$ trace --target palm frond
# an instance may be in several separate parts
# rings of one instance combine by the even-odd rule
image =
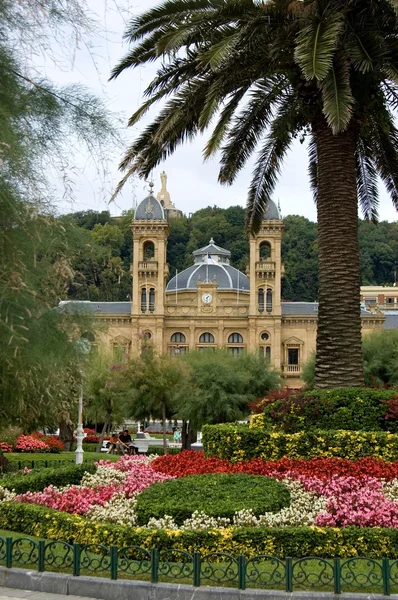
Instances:
[[[365,219],[376,223],[378,220],[378,206],[379,202],[378,198],[377,171],[373,160],[371,151],[367,145],[365,140],[360,137],[357,146],[356,160],[357,164],[356,168],[357,172],[357,191],[359,204],[362,212]]]
[[[184,22],[184,19],[189,18],[194,12],[203,11],[210,11],[218,8],[223,4],[222,0],[167,0],[166,2],[132,19],[129,24],[124,35],[125,39],[131,42],[137,41],[149,33],[154,31],[160,27],[167,27],[171,25]]]
[[[223,37],[218,43],[214,44],[207,50],[200,55],[199,60],[202,65],[207,66],[214,70],[220,66],[230,54],[234,47],[238,42],[241,36],[241,32],[234,31],[231,35]]]
[[[332,66],[333,58],[337,43],[344,24],[343,16],[341,12],[336,10],[324,12],[324,14],[311,17],[308,25],[301,30],[297,38],[294,56],[296,61],[301,68],[307,80],[316,79],[320,81],[324,80],[328,74]]]
[[[311,136],[308,147],[308,153],[309,161],[308,170],[310,181],[310,186],[313,194],[314,202],[317,203],[318,189],[318,164],[317,145],[315,136],[312,133]]]
[[[395,126],[391,116],[389,128],[384,122],[382,126],[376,115],[371,120],[368,126],[369,130],[366,138],[371,149],[373,159],[377,170],[391,198],[395,208],[398,210],[398,131]]]
[[[290,84],[284,76],[275,75],[256,83],[251,93],[250,99],[246,107],[235,117],[233,125],[228,133],[225,145],[222,150],[219,182],[231,184],[252,153],[272,118],[274,106],[280,102],[290,92]],[[291,102],[295,102],[293,96],[289,96]]]
[[[340,58],[333,60],[333,64],[328,74],[321,84],[323,104],[323,111],[329,126],[331,127],[334,133],[344,131],[347,127],[351,118],[354,100],[350,87],[348,66],[346,62]]]
[[[263,147],[257,157],[255,169],[249,190],[246,211],[246,230],[251,234],[258,232],[267,206],[278,179],[283,160],[295,136],[302,127],[301,115],[294,104],[287,98],[280,107],[277,115],[273,122]]]
[[[349,28],[347,34],[347,48],[348,54],[355,68],[362,73],[366,73],[374,69],[374,65],[383,64],[387,57],[387,50],[384,38],[377,33],[370,25],[362,24],[361,28],[357,27],[354,22]]]
[[[247,91],[249,86],[247,85],[236,92],[221,112],[220,117],[213,131],[211,136],[204,149],[204,159],[206,160],[212,156],[220,147],[224,139],[232,117],[238,107],[240,102]]]

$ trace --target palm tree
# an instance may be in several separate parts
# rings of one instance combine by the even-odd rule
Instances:
[[[113,79],[125,70],[158,60],[160,64],[156,76],[146,90],[147,99],[129,121],[130,126],[136,124],[156,102],[166,99],[157,116],[127,151],[120,167],[125,174],[117,189],[133,174],[145,177],[181,144],[199,134],[212,125],[212,131],[204,150],[205,159],[220,152],[220,183],[231,184],[252,153],[259,147],[247,202],[247,227],[250,234],[256,232],[276,183],[285,156],[294,139],[308,137],[309,171],[317,207],[319,231],[319,301],[316,370],[317,387],[358,386],[363,384],[359,291],[358,200],[365,218],[377,220],[377,174],[382,178],[396,208],[398,204],[398,131],[394,125],[392,111],[398,107],[398,2],[393,0],[167,0],[162,4],[133,19],[125,35],[134,47],[112,72]]]

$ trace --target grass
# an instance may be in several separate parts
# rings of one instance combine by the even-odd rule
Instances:
[[[293,591],[313,590],[320,591],[333,591],[333,580],[332,567],[321,558],[302,559],[294,566],[293,579]],[[374,562],[359,558],[345,567],[342,559],[342,577],[353,583],[347,586],[342,581],[342,592],[383,593],[380,568],[374,566]],[[270,559],[247,562],[246,588],[284,590],[284,561],[276,562]],[[201,585],[214,585],[237,588],[238,584],[237,565],[235,561],[223,562],[209,558],[202,561],[201,576]],[[192,584],[191,563],[178,563],[171,553],[167,556],[161,553],[159,567],[159,581]],[[73,574],[73,551],[62,542],[55,542],[46,552],[45,571]],[[110,569],[107,563],[108,555],[101,552],[100,547],[94,548],[82,551],[81,560],[88,560],[89,568],[81,568],[81,575],[93,575],[110,579]],[[33,569],[37,569],[37,559],[34,555],[37,546],[28,541],[38,542],[39,538],[30,535],[14,548],[13,566]],[[134,572],[121,572],[122,560],[119,566],[118,578],[150,581],[150,572],[134,573],[135,569],[143,568],[147,571],[142,561],[147,557],[135,555],[134,559],[123,562]],[[7,537],[15,539],[25,538],[24,534],[6,530],[0,530],[0,564],[5,565],[3,540]],[[395,565],[392,574],[394,581],[390,593],[398,592],[398,569]],[[375,577],[381,580],[375,585]],[[52,540],[45,540],[47,544]],[[166,575],[171,572],[171,577]],[[333,564],[332,560],[327,561]]]

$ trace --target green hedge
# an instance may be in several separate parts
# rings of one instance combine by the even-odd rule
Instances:
[[[184,520],[190,518],[195,511],[203,512],[212,517],[226,517],[232,519],[237,511],[250,508],[256,516],[269,512],[276,512],[290,505],[290,491],[280,482],[267,477],[244,474],[209,474],[197,475],[156,483],[145,489],[138,495],[136,510],[139,525],[146,525],[151,517],[159,519],[166,515],[172,516],[177,524],[182,525]]]
[[[264,411],[264,421],[265,427],[272,428],[289,433],[310,429],[333,430],[345,429],[359,431],[398,431],[398,419],[385,419],[390,407],[385,403],[391,401],[398,406],[398,391],[393,389],[361,388],[343,388],[327,390],[313,390],[309,392],[300,391],[293,395],[289,394],[266,404]]]
[[[153,454],[156,455],[161,456],[164,454],[163,449],[163,447],[157,446],[149,446],[148,448],[147,455]],[[182,450],[179,448],[174,448],[172,447],[167,449],[167,453],[171,455],[179,454]]]
[[[234,462],[249,460],[255,457],[260,457],[266,460],[277,460],[285,456],[292,458],[335,457],[354,459],[366,456],[371,456],[388,461],[398,460],[398,435],[386,432],[349,431],[345,430],[321,430],[303,431],[293,434],[289,434],[254,428],[250,429],[247,425],[222,424],[218,425],[205,425],[202,430],[202,440],[205,456],[214,456]]]
[[[73,465],[62,467],[41,469],[24,475],[6,475],[0,479],[0,486],[15,491],[18,495],[28,491],[37,492],[42,490],[51,484],[55,486],[61,486],[79,484],[85,472],[94,473],[96,469],[94,462],[90,463],[87,462],[81,465]]]
[[[97,523],[80,516],[56,511],[36,505],[2,502],[0,506],[0,528],[52,540],[62,540],[70,543],[115,545],[119,548],[126,546],[137,546],[149,549],[155,547],[161,550],[173,548],[190,552],[197,551],[203,553],[221,551],[234,555],[245,554],[248,558],[261,554],[280,557],[291,556],[298,558],[308,556],[331,557],[338,556],[343,558],[357,556],[398,558],[398,529],[345,527],[340,529],[315,527],[239,528],[204,530],[160,530],[117,526],[109,523]]]

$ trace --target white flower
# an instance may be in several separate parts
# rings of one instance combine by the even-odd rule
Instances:
[[[135,510],[136,504],[136,497],[128,498],[122,493],[117,493],[106,503],[102,506],[94,506],[87,514],[88,518],[95,521],[106,521],[120,525],[135,526],[137,523],[137,519]]]

